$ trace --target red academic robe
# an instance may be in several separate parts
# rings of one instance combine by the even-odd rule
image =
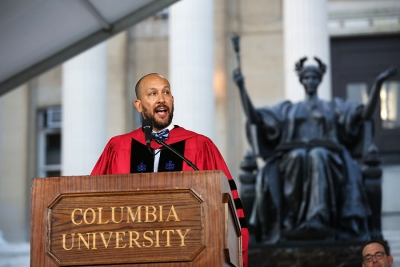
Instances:
[[[185,129],[181,127],[175,127],[170,132],[168,140],[164,142],[169,145],[185,140],[184,156],[194,164],[200,170],[222,170],[230,182],[231,188],[232,196],[235,201],[237,214],[241,224],[242,240],[243,266],[248,267],[248,250],[249,234],[248,229],[245,223],[244,211],[238,194],[236,186],[232,183],[233,179],[223,158],[215,144],[207,137]],[[146,144],[145,135],[140,128],[129,133],[113,137],[108,143],[93,169],[91,175],[116,174],[126,174],[130,173],[131,165],[131,150],[132,138],[144,145]],[[183,162],[182,171],[193,171],[193,168]],[[155,141],[151,141],[151,148],[155,149],[163,147]]]

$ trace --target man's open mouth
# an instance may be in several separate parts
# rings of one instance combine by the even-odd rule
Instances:
[[[168,110],[168,109],[164,107],[160,107],[155,109],[155,113],[157,113],[159,115],[163,116],[167,114]]]

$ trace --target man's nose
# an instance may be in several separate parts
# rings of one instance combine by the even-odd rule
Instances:
[[[165,95],[161,93],[162,94],[159,94],[157,99],[157,103],[164,103],[165,101]]]

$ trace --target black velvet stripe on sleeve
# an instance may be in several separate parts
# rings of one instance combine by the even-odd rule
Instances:
[[[239,218],[239,221],[241,228],[247,228],[247,222],[245,218]]]
[[[231,190],[234,191],[232,190],[237,190],[237,188],[236,184],[234,180],[229,180],[229,185]]]
[[[243,205],[241,199],[239,198],[235,198],[234,201],[234,205],[235,203],[236,210],[243,209]],[[247,223],[245,218],[243,217],[238,217],[241,228],[247,228]]]
[[[236,198],[235,200],[234,198],[234,202],[236,209],[243,209],[243,205],[241,200],[240,198]]]
[[[238,198],[234,198],[234,202],[236,210],[243,209],[243,205],[241,200],[238,196]],[[239,217],[239,220],[241,228],[247,228],[247,226],[246,219],[243,217]],[[237,190],[237,188],[236,184],[234,180],[228,180],[231,191]]]

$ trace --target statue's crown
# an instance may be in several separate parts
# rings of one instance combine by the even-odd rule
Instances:
[[[307,66],[304,66],[304,63],[307,59],[307,57],[302,57],[297,63],[296,61],[295,68],[296,72],[300,78],[305,72],[309,71],[313,71],[317,73],[322,77],[324,74],[327,68],[327,67],[319,58],[315,57],[314,58],[316,62],[317,60],[318,66],[311,65]]]

